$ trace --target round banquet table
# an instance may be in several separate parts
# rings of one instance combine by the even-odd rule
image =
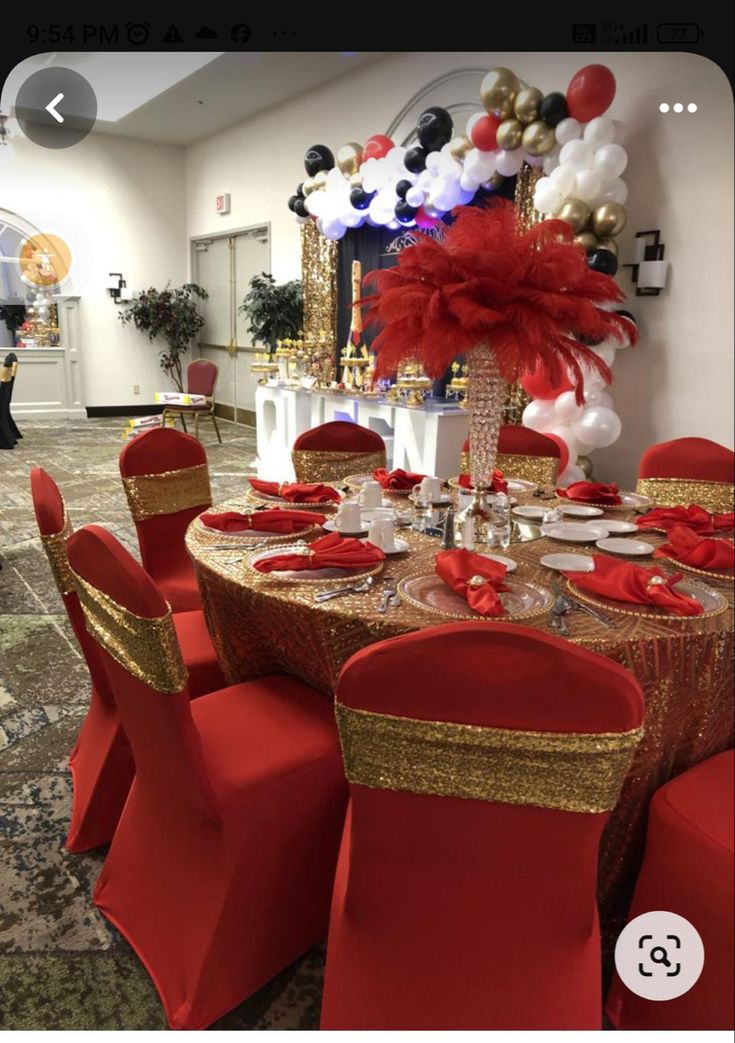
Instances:
[[[637,677],[645,696],[644,734],[618,801],[604,832],[600,850],[598,893],[605,949],[608,956],[623,925],[643,850],[648,803],[657,787],[702,760],[733,745],[733,585],[686,576],[711,585],[728,599],[728,611],[704,617],[673,618],[660,616],[611,614],[617,626],[610,630],[581,610],[567,614],[571,641],[617,661]],[[312,595],[330,583],[296,582],[246,568],[243,551],[215,549],[234,546],[232,534],[210,532],[195,518],[187,532],[187,546],[195,564],[209,630],[229,684],[272,673],[288,673],[333,697],[342,666],[352,654],[373,642],[446,622],[444,618],[406,600],[382,614],[378,612],[384,579],[395,580],[431,572],[439,540],[403,528],[397,532],[409,542],[409,552],[388,558],[371,591],[317,603]],[[538,560],[550,551],[590,551],[544,538],[512,543],[504,554],[519,562],[514,577],[549,587],[550,573]],[[216,510],[253,509],[244,498],[219,505]],[[550,632],[546,616],[518,622]],[[261,546],[294,543],[294,536],[271,539]],[[609,516],[628,521],[634,514],[618,509]],[[647,532],[643,538],[653,543],[662,543],[663,537]],[[503,622],[487,621],[487,626],[502,626]],[[539,503],[521,495],[520,502]]]

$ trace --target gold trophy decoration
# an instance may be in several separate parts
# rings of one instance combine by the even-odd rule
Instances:
[[[396,380],[388,395],[389,400],[395,402],[402,402],[407,406],[413,408],[419,408],[423,406],[424,400],[431,392],[432,386],[432,380],[425,375],[422,365],[418,360],[409,360],[400,367]]]
[[[452,380],[447,384],[446,391],[446,398],[455,400],[466,409],[467,407],[469,388],[469,367],[467,363],[461,364],[456,360],[451,364]]]
[[[352,264],[352,300],[350,329],[347,344],[341,355],[340,362],[342,369],[342,383],[346,391],[369,389],[364,370],[371,367],[370,353],[362,338],[362,316],[360,304],[361,290],[361,262],[355,259]]]

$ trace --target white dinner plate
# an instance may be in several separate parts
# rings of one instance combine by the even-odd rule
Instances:
[[[594,559],[588,555],[569,553],[555,553],[542,556],[539,562],[546,567],[559,571],[588,572],[594,571]]]
[[[626,556],[647,556],[653,553],[654,547],[652,544],[638,540],[619,538],[604,538],[596,541],[596,546],[601,550],[614,554]]]
[[[610,534],[620,535],[640,532],[639,528],[634,523],[626,521],[611,519],[605,519],[604,525],[608,530]]]
[[[525,492],[534,491],[538,488],[538,484],[531,481],[518,478],[506,478],[507,485],[510,490]]]
[[[573,523],[562,522],[542,525],[541,529],[542,535],[567,542],[580,543],[588,543],[603,539],[607,536],[609,530],[601,523],[590,522],[584,523]]]
[[[534,521],[541,521],[548,508],[537,506],[517,506],[512,509],[512,515]]]
[[[569,503],[561,506],[562,513],[573,517],[588,518],[598,517],[602,516],[604,512],[602,508],[586,505]]]
[[[491,553],[487,553],[481,552],[481,556],[500,563],[506,566],[506,570],[509,574],[516,570],[518,563],[512,559],[502,555]]]

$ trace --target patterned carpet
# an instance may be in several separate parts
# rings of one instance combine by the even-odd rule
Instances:
[[[61,486],[74,528],[92,521],[106,525],[137,555],[137,547],[117,469],[123,420],[117,419],[21,423],[24,439],[14,451],[0,451],[0,813],[0,1029],[164,1029],[167,1025],[150,979],[126,942],[92,907],[90,897],[105,851],[71,856],[63,846],[69,816],[71,783],[65,762],[88,704],[89,679],[40,545],[30,499],[28,476],[32,466],[43,465]],[[324,949],[317,947],[212,1027],[219,1029],[314,1029],[318,1027]],[[238,493],[255,452],[255,430],[221,422],[223,446],[204,429],[215,502]]]

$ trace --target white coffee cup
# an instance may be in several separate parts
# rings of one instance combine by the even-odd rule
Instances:
[[[361,486],[359,497],[359,503],[363,506],[369,509],[374,509],[382,506],[382,495],[383,491],[380,483],[374,480],[370,479]]]
[[[441,502],[441,480],[437,477],[429,476],[425,476],[420,483],[421,494],[423,499],[430,500],[432,504]]]
[[[360,505],[357,501],[343,501],[335,517],[334,523],[337,530],[347,532],[358,532],[362,530],[362,525]]]
[[[381,549],[387,553],[392,553],[395,549],[394,523],[392,519],[384,518],[378,518],[371,522],[368,535],[368,541]]]

